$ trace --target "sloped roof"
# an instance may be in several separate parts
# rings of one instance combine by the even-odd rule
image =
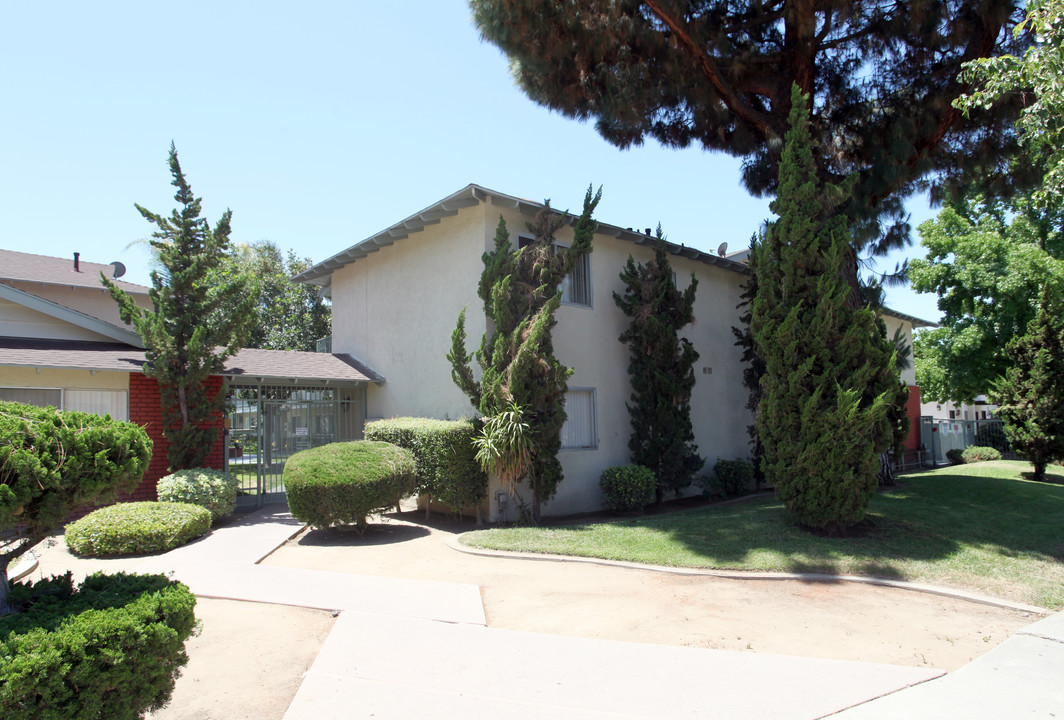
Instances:
[[[439,223],[442,218],[457,215],[461,209],[485,202],[501,207],[516,208],[527,215],[533,215],[543,209],[544,204],[511,196],[474,184],[470,185],[374,235],[319,263],[291,279],[296,282],[316,284],[326,290],[330,287],[332,272],[422,230],[427,226]],[[666,248],[672,255],[679,255],[701,262],[745,274],[750,272],[745,264],[679,244],[666,242]],[[598,221],[597,232],[627,240],[636,244],[654,244],[657,237]],[[566,215],[570,222],[575,222],[577,217],[570,213]]]
[[[112,265],[79,260],[79,270],[75,271],[73,258],[68,259],[0,249],[0,281],[9,280],[36,282],[52,285],[79,287],[88,287],[101,290],[100,273],[112,279],[115,268]],[[117,280],[116,285],[132,294],[146,294],[150,288],[140,285]]]
[[[112,340],[140,347],[142,343],[138,335],[128,327],[115,325],[95,317],[0,282],[0,298],[10,301],[46,315],[98,334]]]
[[[227,361],[223,375],[232,378],[263,379],[293,381],[365,382],[384,383],[386,378],[350,355],[276,350],[243,349]],[[0,366],[31,367],[109,371],[140,372],[145,362],[145,351],[120,343],[104,343],[22,338],[0,338]]]

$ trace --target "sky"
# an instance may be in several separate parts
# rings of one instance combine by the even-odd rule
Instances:
[[[411,0],[401,3],[337,2],[77,2],[7,3],[0,33],[0,248],[47,255],[126,264],[128,282],[150,284],[145,240],[153,230],[133,204],[167,215],[175,205],[166,156],[173,141],[192,191],[203,200],[204,215],[213,224],[227,207],[233,211],[233,242],[269,240],[317,263],[470,184],[579,212],[587,185],[604,188],[596,219],[618,226],[644,228],[660,225],[670,241],[713,252],[726,241],[729,252],[747,247],[752,234],[770,215],[767,199],[751,197],[740,185],[740,160],[698,149],[665,149],[653,142],[622,152],[600,138],[591,124],[568,119],[534,104],[514,86],[505,55],[479,38],[464,0]],[[886,304],[899,311],[934,322],[940,318],[935,296],[890,287]],[[909,202],[913,227],[936,214],[921,197]],[[915,231],[913,246],[882,261],[883,268],[922,253]]]

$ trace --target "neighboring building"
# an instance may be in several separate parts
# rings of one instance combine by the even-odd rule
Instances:
[[[995,419],[995,414],[999,406],[990,402],[984,394],[976,397],[972,403],[955,403],[951,401],[937,402],[926,402],[921,404],[921,414],[939,420],[984,420]]]
[[[144,352],[138,335],[120,321],[117,305],[100,283],[100,272],[115,278],[141,308],[151,308],[148,288],[117,280],[115,265],[69,260],[0,249],[0,399],[103,414],[144,425],[154,443],[154,455],[143,482],[132,495],[133,499],[156,499],[156,481],[167,472],[166,442],[162,435],[159,386],[143,374]],[[264,451],[250,457],[252,473],[244,491],[257,502],[278,491],[284,458],[298,448],[361,436],[364,386],[384,379],[352,359],[341,355],[245,349],[229,360],[224,374],[211,380],[217,389],[225,382],[231,394],[240,398],[241,439],[249,438]],[[223,417],[216,418],[219,437],[206,464],[221,469],[227,462]]]
[[[527,234],[526,225],[544,205],[471,185],[305,271],[294,280],[317,284],[333,298],[332,348],[360,359],[385,373],[388,382],[367,387],[367,417],[372,419],[409,415],[451,419],[475,414],[467,397],[454,385],[446,356],[459,312],[466,306],[468,347],[471,353],[488,327],[476,289],[483,269],[481,255],[492,249],[499,216],[505,217],[515,248]],[[627,371],[628,349],[617,340],[629,321],[613,302],[613,292],[624,292],[619,276],[629,254],[642,264],[652,259],[655,240],[651,235],[599,222],[592,251],[565,283],[554,335],[554,351],[561,362],[573,369],[567,401],[568,420],[563,430],[561,460],[565,476],[554,499],[543,507],[546,514],[559,515],[600,509],[603,503],[597,479],[604,468],[629,462],[630,425],[625,404],[631,393]],[[696,440],[709,472],[717,458],[749,456],[747,428],[752,422],[742,381],[743,364],[731,329],[739,324],[739,298],[748,269],[742,252],[722,257],[670,242],[668,248],[681,290],[694,274],[699,280],[693,324],[683,331],[700,354],[691,404]],[[910,388],[910,450],[919,447],[919,393],[911,368],[901,375]],[[911,347],[913,327],[926,322],[894,312],[887,320],[890,333],[900,326]],[[560,245],[572,242],[572,228],[566,225],[556,236]],[[491,502],[490,518],[499,519],[498,506]],[[488,495],[494,499],[499,488],[493,484]]]

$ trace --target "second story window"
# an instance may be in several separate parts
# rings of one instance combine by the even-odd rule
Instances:
[[[590,255],[583,255],[578,259],[572,272],[564,278],[560,285],[562,292],[562,303],[581,305],[590,307],[592,303],[590,265]],[[531,244],[532,238],[525,236],[518,236],[518,247],[523,248]],[[562,248],[567,247],[556,242],[554,248]]]

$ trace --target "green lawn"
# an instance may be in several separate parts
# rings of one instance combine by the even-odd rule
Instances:
[[[559,527],[493,529],[468,533],[461,538],[468,546],[622,560],[658,565],[787,572],[824,572],[902,579],[958,588],[1053,609],[1064,609],[1064,484],[1035,483],[1021,477],[1031,466],[1023,462],[1001,461],[951,467],[902,476],[897,487],[875,495],[866,526],[850,538],[818,537],[796,526],[778,501],[765,496],[729,505],[620,521]],[[1048,478],[1064,483],[1064,468],[1050,467]]]

